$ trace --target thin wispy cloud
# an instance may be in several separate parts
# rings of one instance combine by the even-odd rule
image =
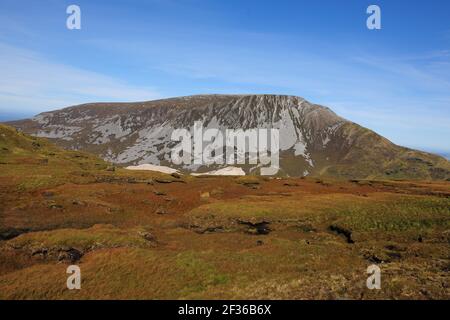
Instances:
[[[105,101],[135,101],[150,100],[161,97],[155,88],[150,88],[131,85],[119,79],[99,73],[51,61],[32,51],[14,47],[4,43],[0,43],[0,69],[2,73],[0,80],[0,112],[9,113],[13,110],[25,108],[34,112],[38,112],[86,102]]]

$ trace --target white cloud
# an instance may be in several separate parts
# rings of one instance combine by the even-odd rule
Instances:
[[[86,102],[105,101],[139,101],[155,99],[161,97],[153,88],[149,88],[131,85],[118,79],[98,73],[50,61],[34,52],[0,43],[0,68],[1,72],[0,83],[0,111],[9,113],[13,111],[22,112],[28,110],[36,113],[53,109]]]

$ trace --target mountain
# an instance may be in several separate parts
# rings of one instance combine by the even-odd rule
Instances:
[[[202,121],[205,128],[234,129],[273,128],[279,129],[280,151],[280,166],[279,175],[300,176],[330,176],[346,178],[357,178],[378,179],[382,178],[407,179],[450,179],[450,162],[443,157],[398,146],[372,131],[340,117],[328,108],[320,105],[313,104],[300,97],[281,95],[197,95],[144,102],[128,103],[90,103],[42,113],[30,119],[10,122],[8,124],[34,136],[50,138],[63,148],[87,151],[99,155],[106,160],[123,165],[133,165],[146,163],[176,167],[170,160],[171,149],[179,142],[171,141],[171,135],[174,129],[192,128],[195,121]],[[209,166],[192,164],[177,167],[187,171],[205,172],[227,166],[214,164]],[[248,173],[259,173],[258,165],[239,165]]]

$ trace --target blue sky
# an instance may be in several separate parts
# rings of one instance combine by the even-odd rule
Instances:
[[[1,0],[0,8],[0,121],[26,117],[42,112],[80,103],[99,101],[134,101],[204,93],[272,93],[297,95],[329,107],[341,116],[374,130],[398,144],[441,153],[450,153],[450,2],[445,0],[423,1],[370,1],[358,0],[334,1],[178,0],[79,1],[45,0],[35,1]],[[381,6],[382,30],[366,29],[366,9],[371,3]],[[71,3],[81,7],[81,30],[67,30],[66,25],[66,9]]]

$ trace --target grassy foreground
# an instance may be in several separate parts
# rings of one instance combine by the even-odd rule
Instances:
[[[23,135],[6,126],[0,126],[0,299],[333,299],[450,299],[450,182],[410,181],[344,181],[309,178],[303,179],[278,179],[247,177],[177,177],[151,172],[137,172],[116,168],[89,154],[58,149],[45,140]],[[366,286],[366,268],[375,263],[381,268],[382,290],[369,290]],[[72,263],[81,267],[82,290],[68,290],[66,269]]]

